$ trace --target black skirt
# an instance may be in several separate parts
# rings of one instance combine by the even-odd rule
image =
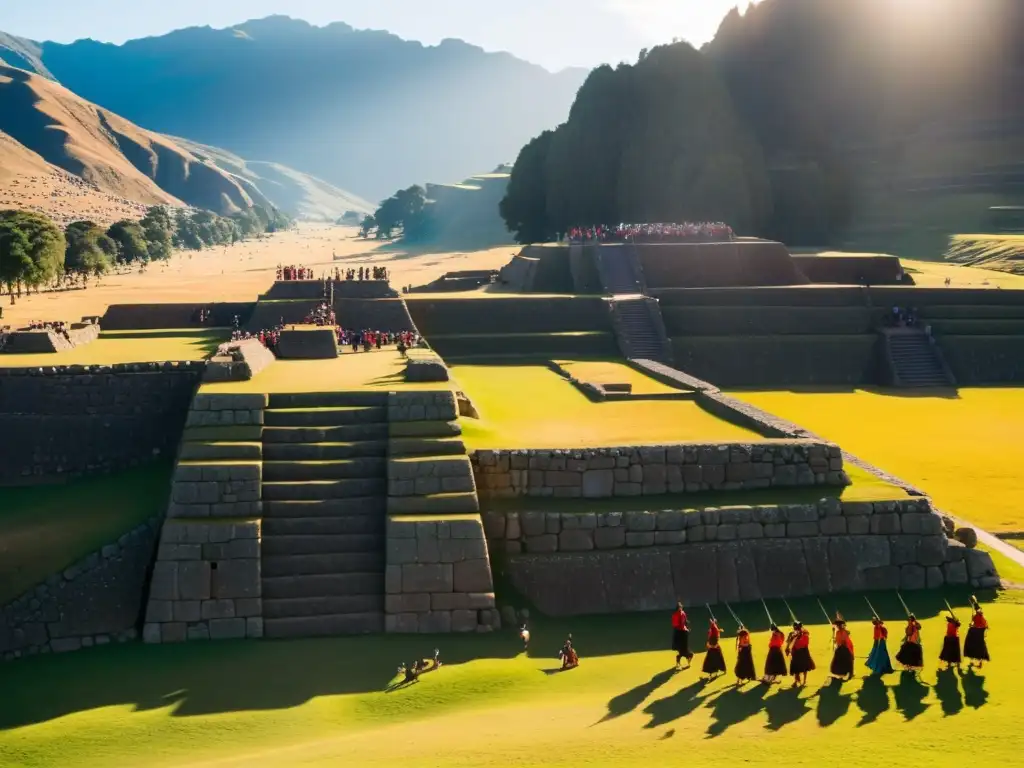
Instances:
[[[689,649],[689,631],[673,628],[672,650],[683,656],[687,657],[691,656]]]
[[[769,647],[768,653],[765,662],[764,673],[766,677],[773,677],[787,674],[787,665],[785,657],[781,648],[773,647]]]
[[[719,646],[708,647],[702,667],[702,672],[706,674],[724,673],[727,669],[722,651]]]
[[[757,678],[752,652],[752,647],[748,645],[744,647],[739,648],[735,668],[735,674],[738,679],[743,680],[753,680]]]
[[[963,650],[963,656],[969,659],[984,661],[989,661],[990,659],[985,638],[985,629],[972,627],[967,629]]]
[[[790,665],[790,675],[804,674],[817,668],[812,658],[808,648],[800,648],[792,651]]]
[[[923,651],[922,646],[918,643],[913,643],[904,641],[900,649],[896,655],[896,660],[902,665],[908,668],[919,669],[923,667]]]
[[[943,641],[942,649],[940,653],[940,660],[952,664],[960,664],[962,659],[959,638],[952,636],[946,636]]]
[[[853,670],[854,658],[848,647],[844,645],[840,645],[835,650],[830,669],[832,675],[838,677],[847,677],[853,674]]]

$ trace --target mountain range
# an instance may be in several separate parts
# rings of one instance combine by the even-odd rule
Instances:
[[[382,31],[357,30],[341,22],[322,27],[276,15],[226,29],[192,28],[118,45],[82,40],[69,44],[30,41],[0,34],[0,60],[59,82],[79,96],[144,128],[222,149],[241,158],[258,158],[311,174],[371,200],[379,200],[418,178],[463,178],[511,159],[534,133],[562,122],[587,71],[575,68],[555,74],[505,53],[489,53],[459,40],[447,40],[429,47]]]

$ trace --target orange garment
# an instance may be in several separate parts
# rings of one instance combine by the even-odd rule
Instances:
[[[785,635],[780,631],[773,631],[770,639],[769,646],[775,648],[782,648],[784,644],[785,640]]]
[[[883,640],[887,639],[888,633],[887,628],[882,624],[874,624],[873,639],[876,641]]]
[[[959,622],[947,622],[946,637],[958,637],[959,627]]]
[[[672,624],[674,629],[681,630],[686,629],[687,617],[685,611],[678,610],[672,614]]]
[[[708,630],[707,639],[707,646],[714,646],[718,644],[720,634],[720,630],[717,624],[712,624]]]
[[[916,643],[920,643],[920,624],[913,622],[908,622],[905,634],[908,642]]]
[[[745,630],[741,630],[737,636],[737,640],[739,647],[746,647],[751,644],[750,639],[749,633]]]
[[[979,612],[974,614],[972,621],[972,627],[979,629],[987,629],[988,625],[987,621],[983,615]]]
[[[849,631],[844,628],[837,628],[835,639],[836,647],[842,646],[846,646],[852,655],[854,652],[854,647],[852,642],[852,638]]]
[[[808,630],[803,630],[798,633],[793,645],[793,650],[805,649],[809,647],[810,636]]]

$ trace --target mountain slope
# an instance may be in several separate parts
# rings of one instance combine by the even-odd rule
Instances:
[[[48,164],[55,166],[112,195],[145,204],[187,204],[226,214],[257,204],[270,205],[255,189],[245,190],[239,181],[210,164],[204,163],[168,139],[140,128],[120,117],[85,101],[58,84],[22,70],[0,65],[0,130]]]
[[[416,178],[461,178],[513,156],[529,137],[564,120],[576,91],[587,72],[570,69],[556,75],[504,53],[488,53],[460,41],[448,40],[430,48],[381,31],[357,31],[342,23],[320,28],[282,17],[271,17],[229,29],[191,28],[118,46],[88,41],[38,44],[40,65],[77,94],[150,129],[227,149],[244,157],[258,157],[286,165],[377,201]]]
[[[294,218],[302,220],[334,222],[349,210],[362,214],[372,213],[375,207],[372,203],[315,177],[276,163],[246,160],[225,150],[200,144],[176,137],[171,137],[176,144],[188,150],[198,158],[211,162],[236,177],[244,184],[253,185],[277,207]]]

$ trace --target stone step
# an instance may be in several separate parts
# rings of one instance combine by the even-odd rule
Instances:
[[[350,534],[280,535],[268,535],[264,532],[261,548],[264,559],[276,556],[363,553],[378,553],[383,551],[385,539],[383,531],[372,533]]]
[[[198,442],[183,442],[178,456],[179,460],[204,460],[209,461],[232,460],[260,460],[262,456],[262,444],[258,442],[223,442],[202,441]]]
[[[336,460],[369,457],[384,457],[388,453],[388,440],[366,440],[368,441],[309,443],[268,443],[263,446],[263,457],[265,461],[311,461]]]
[[[262,605],[264,620],[271,619],[382,612],[384,608],[384,594],[363,594],[300,598],[264,599]]]
[[[386,495],[380,494],[371,496],[345,498],[345,499],[262,501],[262,508],[264,521],[275,519],[334,517],[383,517],[386,512]]]
[[[268,396],[268,409],[288,409],[342,407],[386,407],[388,400],[388,392],[358,391],[346,392],[272,394]]]
[[[355,459],[308,461],[263,461],[263,482],[284,481],[323,480],[386,477],[386,457],[364,457]]]
[[[263,556],[261,565],[263,577],[284,576],[329,575],[383,572],[385,563],[384,551],[373,552],[291,555]]]
[[[350,442],[369,440],[385,440],[388,436],[388,425],[384,423],[370,424],[346,425],[330,427],[264,427],[262,437],[263,443],[317,443]]]
[[[262,487],[262,497],[264,501],[336,499],[367,496],[382,495],[386,493],[387,480],[380,478],[371,478],[290,482],[263,482]]]
[[[264,619],[264,637],[274,639],[382,633],[384,629],[384,612],[366,613],[341,614],[318,616],[269,619]]]
[[[479,512],[479,501],[476,493],[470,491],[464,493],[443,493],[426,496],[390,497],[387,502],[388,514],[409,515],[467,514]]]
[[[384,579],[383,572],[364,572],[334,573],[307,575],[291,575],[268,577],[264,568],[262,583],[262,596],[264,601],[270,599],[301,598],[359,595],[365,594],[374,595],[384,593]]]
[[[264,426],[307,426],[316,427],[382,423],[387,422],[387,410],[383,407],[327,407],[323,408],[272,409],[264,411]]]
[[[357,534],[375,534],[382,535],[384,529],[383,516],[360,514],[336,517],[264,517],[262,523],[262,534],[265,540],[274,537],[348,535]]]

